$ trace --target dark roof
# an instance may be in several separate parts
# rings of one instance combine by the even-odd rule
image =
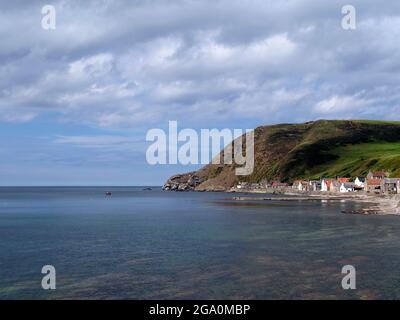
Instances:
[[[356,185],[352,182],[344,182],[343,184],[345,188],[352,188]]]

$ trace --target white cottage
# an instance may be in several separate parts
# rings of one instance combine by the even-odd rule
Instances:
[[[308,183],[307,181],[299,180],[295,180],[292,186],[293,189],[297,189],[299,191],[307,191],[308,189]]]
[[[332,183],[332,179],[323,179],[321,182],[321,191],[325,192],[330,191]]]
[[[355,186],[359,188],[364,188],[365,186],[365,178],[359,177],[357,177],[354,181]]]

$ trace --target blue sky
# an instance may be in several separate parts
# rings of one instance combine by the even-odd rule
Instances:
[[[0,185],[159,185],[172,174],[192,170],[199,166],[151,166],[146,163],[145,152],[149,144],[145,140],[147,129],[166,128],[169,120],[177,120],[180,128],[253,128],[260,125],[284,122],[300,122],[318,119],[398,119],[400,89],[400,3],[396,0],[382,2],[376,0],[323,2],[306,0],[270,1],[203,0],[147,1],[100,0],[80,1],[8,1],[0,0],[0,105]],[[357,30],[343,30],[341,26],[341,7],[351,3],[357,11]],[[52,4],[56,9],[56,30],[43,30],[41,9],[44,4]]]

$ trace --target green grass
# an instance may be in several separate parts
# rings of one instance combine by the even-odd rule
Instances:
[[[373,143],[368,143],[353,145],[349,145],[336,148],[329,151],[329,155],[331,155],[333,160],[313,168],[307,174],[310,178],[343,176],[351,177],[358,176],[365,176],[369,170],[386,170],[390,172],[390,176],[395,177],[400,177],[400,143],[382,142],[377,142]]]
[[[400,121],[395,121],[377,120],[354,120],[352,121],[356,123],[369,124],[376,124],[380,125],[384,124],[391,125],[400,125]]]

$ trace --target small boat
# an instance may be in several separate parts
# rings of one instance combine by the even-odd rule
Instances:
[[[149,187],[142,189],[145,191],[150,191],[153,189]]]
[[[107,196],[111,196],[112,194],[112,192],[105,192],[106,197]]]

